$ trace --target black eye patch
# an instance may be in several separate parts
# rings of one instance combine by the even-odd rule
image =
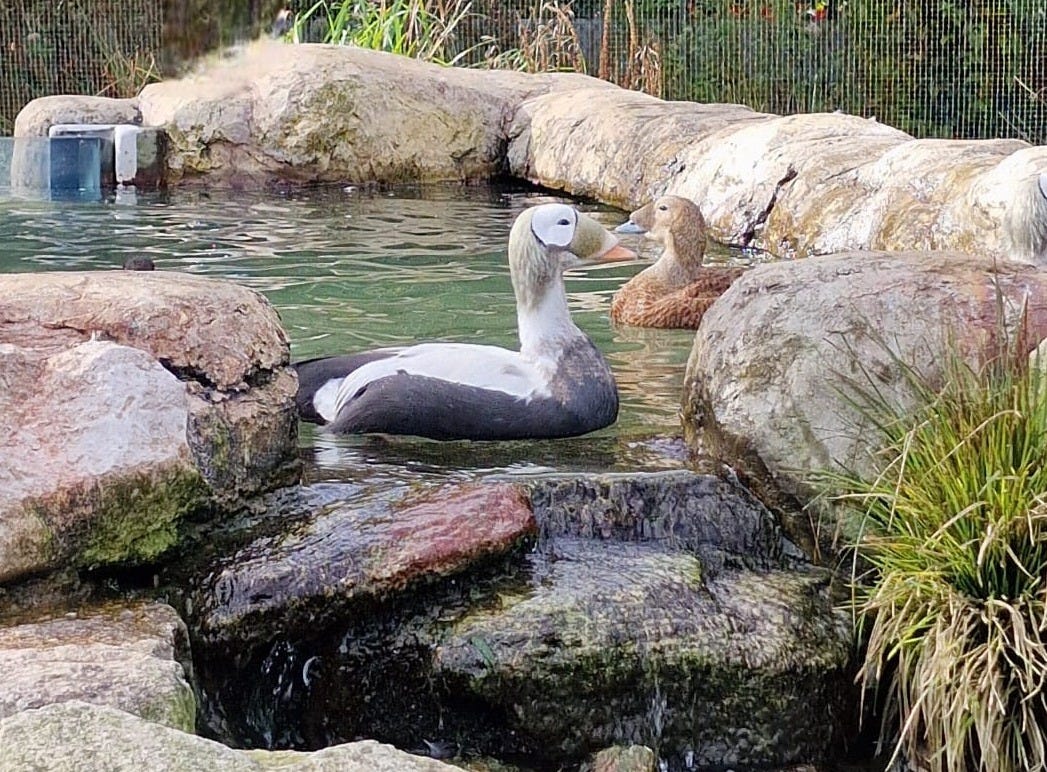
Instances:
[[[562,226],[566,226],[571,224],[569,220],[565,218],[563,218],[559,220],[557,224]]]

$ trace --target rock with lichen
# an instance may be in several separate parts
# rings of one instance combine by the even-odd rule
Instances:
[[[490,721],[523,752],[553,763],[576,758],[610,744],[642,744],[653,748],[675,768],[763,768],[830,759],[844,734],[852,666],[849,616],[835,610],[828,572],[726,571],[706,579],[699,559],[684,552],[668,553],[650,544],[611,544],[566,538],[553,541],[542,556],[531,556],[533,581],[516,593],[502,593],[496,603],[473,611],[458,619],[435,650],[435,672],[448,697],[447,711],[472,715],[480,732]]]
[[[190,513],[241,506],[246,497],[294,479],[296,427],[293,398],[297,383],[289,366],[289,347],[274,309],[257,293],[227,282],[161,272],[119,272],[8,274],[0,278],[0,422],[5,465],[0,466],[0,582],[69,565],[84,567],[152,562],[178,541],[180,523]]]

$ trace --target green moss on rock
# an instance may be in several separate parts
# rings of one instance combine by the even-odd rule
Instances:
[[[83,539],[79,547],[74,545],[74,562],[81,566],[150,562],[178,543],[178,523],[188,513],[206,503],[209,491],[200,474],[196,470],[182,466],[171,468],[153,475],[139,474],[104,485],[96,505],[96,513],[85,526]]]

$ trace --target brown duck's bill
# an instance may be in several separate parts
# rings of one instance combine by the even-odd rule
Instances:
[[[647,232],[647,229],[637,224],[631,220],[629,220],[613,229],[615,233],[632,234],[643,234]]]

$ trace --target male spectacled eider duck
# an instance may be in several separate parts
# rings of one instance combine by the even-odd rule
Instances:
[[[301,419],[321,424],[335,433],[377,433],[420,436],[440,440],[494,440],[574,437],[613,424],[618,412],[618,389],[609,365],[589,338],[571,321],[562,272],[584,262],[606,262],[635,259],[635,253],[619,245],[616,237],[591,218],[564,204],[545,204],[523,211],[511,228],[508,250],[511,280],[516,300],[520,351],[485,345],[453,343],[424,343],[407,347],[380,349],[347,356],[314,359],[295,364],[299,379],[297,405]]]
[[[672,195],[662,197],[633,212],[627,222],[616,228],[616,232],[644,234],[664,246],[664,251],[656,262],[629,280],[613,297],[610,318],[615,323],[643,327],[696,329],[709,306],[744,272],[745,268],[722,266],[703,266],[707,234],[706,224],[698,206],[688,199]]]

